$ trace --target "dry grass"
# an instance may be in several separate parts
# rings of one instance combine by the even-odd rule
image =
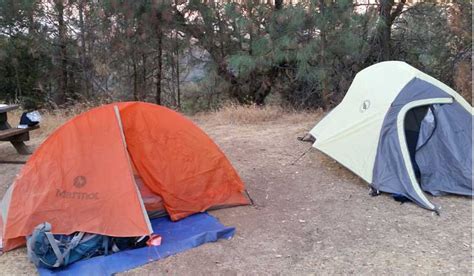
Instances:
[[[59,109],[50,111],[44,110],[40,111],[42,118],[40,125],[40,129],[34,131],[35,136],[45,137],[50,135],[53,131],[70,119],[76,115],[86,111],[93,107],[89,106],[81,105],[76,105],[67,109]],[[9,118],[7,119],[12,127],[15,127],[19,124],[21,115],[25,111],[20,109],[8,113]]]
[[[207,112],[199,113],[191,117],[192,120],[199,122],[204,122],[211,125],[242,125],[259,124],[271,122],[297,123],[306,120],[309,118],[315,122],[323,115],[323,110],[311,111],[297,111],[274,105],[262,106],[254,106],[256,105],[245,106],[234,104],[228,104],[217,110],[212,112]],[[40,129],[34,131],[34,136],[39,137],[48,137],[53,131],[73,117],[92,108],[94,106],[82,105],[77,105],[67,109],[61,109],[50,111],[44,110],[40,112],[42,116],[42,120],[40,124]],[[17,110],[9,114],[9,122],[15,128],[18,124],[23,110]]]
[[[223,120],[227,122],[248,124],[262,122],[272,121],[283,116],[285,112],[281,107],[277,106],[268,106],[260,107],[255,105],[245,106],[232,104],[224,106],[216,112],[216,115]]]
[[[63,124],[72,117],[73,117],[73,114],[69,114],[63,111],[59,110],[58,111],[43,113],[42,118],[41,127],[39,131],[40,135],[48,136],[56,129]]]
[[[228,104],[213,112],[207,113],[201,113],[194,116],[194,119],[201,121],[209,121],[218,124],[257,124],[280,120],[295,122],[301,121],[309,116],[311,117],[318,118],[323,113],[321,110],[309,112],[310,111],[297,111],[290,109],[286,109],[280,106],[272,105],[263,106]]]

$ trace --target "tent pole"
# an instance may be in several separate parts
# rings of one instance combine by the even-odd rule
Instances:
[[[137,184],[135,180],[135,178],[132,172],[133,171],[132,166],[132,162],[128,149],[126,141],[122,123],[119,109],[117,105],[114,105],[114,109],[115,113],[119,126],[123,143],[128,161],[129,166],[129,170],[131,173],[131,179],[134,184],[137,194],[142,210],[144,217],[145,220],[148,226],[150,233],[150,234],[154,233],[148,216]]]

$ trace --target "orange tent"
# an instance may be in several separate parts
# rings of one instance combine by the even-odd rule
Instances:
[[[161,200],[158,205],[163,207],[174,221],[198,212],[202,212],[210,208],[243,205],[248,204],[248,199],[243,195],[244,185],[228,160],[208,136],[190,121],[172,110],[157,105],[135,102],[110,104],[93,109],[74,118],[55,131],[33,154],[3,198],[1,216],[3,249],[7,251],[25,244],[25,236],[32,233],[34,226],[46,221],[52,224],[54,234],[69,234],[80,231],[120,237],[139,236],[151,234],[151,227],[142,196],[154,195]]]

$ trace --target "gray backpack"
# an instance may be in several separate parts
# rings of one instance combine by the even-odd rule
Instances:
[[[111,237],[98,234],[94,234],[82,232],[76,232],[70,235],[56,235],[51,232],[51,224],[46,222],[36,226],[32,234],[27,237],[27,249],[29,259],[38,267],[54,268],[63,267],[80,260],[86,259],[101,255],[106,255],[128,249],[144,247],[150,236],[134,237]]]
[[[51,233],[51,225],[46,222],[35,227],[33,234],[27,237],[27,245],[28,257],[35,265],[40,267],[55,268],[66,266],[72,263],[99,255],[107,255],[110,249],[109,246],[109,237],[101,235],[82,232],[77,232],[71,235],[55,235]]]

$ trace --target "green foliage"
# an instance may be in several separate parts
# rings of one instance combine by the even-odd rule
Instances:
[[[456,4],[443,6],[430,3],[421,3],[413,7],[405,13],[404,17],[396,23],[396,27],[393,37],[394,44],[393,47],[394,52],[399,59],[406,60],[413,65],[427,73],[435,76],[442,81],[452,86],[456,86],[455,79],[457,77],[456,70],[458,64],[462,62],[471,64],[471,57],[472,47],[471,40],[472,36],[471,29],[471,24],[472,12],[469,1],[458,1]],[[471,91],[463,91],[463,87],[459,87],[458,91],[464,94],[471,94]],[[430,21],[425,19],[430,17]]]
[[[329,2],[322,13],[319,1],[313,1],[306,5],[302,4],[287,7],[281,10],[267,13],[264,21],[269,23],[263,26],[254,25],[254,29],[247,27],[247,36],[243,36],[244,44],[249,45],[237,53],[231,53],[229,60],[230,66],[238,71],[238,78],[248,78],[254,76],[253,81],[262,82],[267,81],[279,87],[272,92],[279,93],[291,104],[298,107],[313,107],[321,105],[322,82],[330,84],[326,89],[341,89],[333,83],[339,83],[339,78],[341,78],[340,63],[349,64],[360,63],[362,59],[357,55],[363,46],[364,42],[361,35],[357,34],[360,15],[353,14],[352,2],[348,1]],[[231,13],[236,22],[247,16],[243,13],[239,14]],[[354,76],[351,70],[345,77],[349,79]],[[326,40],[322,41],[322,32],[323,32]],[[255,78],[255,75],[259,76],[263,74],[262,78]],[[320,61],[324,59],[324,64]]]
[[[0,101],[22,103],[30,107],[41,106],[48,101],[48,96],[41,90],[47,88],[47,83],[43,86],[40,85],[40,80],[48,77],[48,72],[51,72],[52,67],[51,60],[43,47],[36,45],[33,37],[20,32],[13,33],[12,31],[10,36],[0,36]]]
[[[470,83],[472,7],[470,1],[464,0],[449,4],[430,2],[406,5],[400,13],[396,12],[399,1],[383,1],[362,11],[350,0],[331,1],[323,0],[305,0],[293,5],[284,5],[280,10],[269,4],[261,4],[257,1],[205,1],[106,0],[102,1],[80,0],[69,1],[55,0],[0,0],[0,101],[15,102],[31,102],[46,106],[54,106],[58,95],[65,94],[68,101],[135,100],[155,101],[168,106],[192,110],[212,108],[226,97],[244,104],[265,104],[266,96],[282,99],[282,104],[300,108],[332,107],[342,99],[356,73],[362,69],[388,56],[392,59],[404,60],[469,95]],[[196,67],[209,68],[205,74],[190,82],[187,76],[196,72]],[[384,6],[394,20],[389,22],[381,15]]]

